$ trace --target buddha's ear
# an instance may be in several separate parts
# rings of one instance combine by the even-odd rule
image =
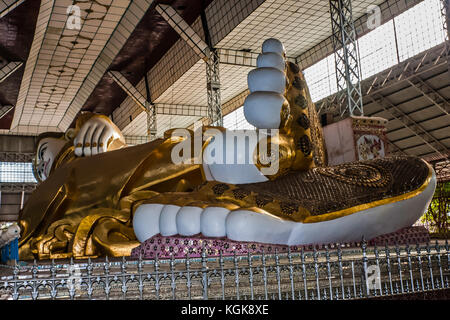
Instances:
[[[72,128],[69,128],[66,132],[64,136],[65,140],[69,141],[74,139],[76,135],[76,130]]]

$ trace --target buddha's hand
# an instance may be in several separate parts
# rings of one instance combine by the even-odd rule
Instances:
[[[95,115],[83,124],[80,130],[74,139],[75,155],[79,157],[86,156],[90,156],[106,152],[109,144],[112,140],[121,136],[119,129],[105,116],[99,115]]]

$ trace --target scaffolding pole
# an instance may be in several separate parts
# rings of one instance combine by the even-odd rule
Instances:
[[[213,47],[205,11],[202,9],[201,16],[202,25],[205,37],[205,41],[208,47],[205,51],[208,58],[206,62],[207,93],[208,117],[210,120],[212,126],[223,126],[223,121],[220,90],[220,60],[218,51]]]
[[[347,104],[341,104],[340,116],[347,112],[351,115],[363,115],[363,110],[362,95],[360,81],[361,76],[360,69],[358,48],[356,38],[356,34],[352,14],[351,0],[329,0],[332,29],[332,40],[335,59],[337,88],[339,97],[338,101],[346,100]]]

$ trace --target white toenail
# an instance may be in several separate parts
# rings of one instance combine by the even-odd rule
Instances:
[[[165,205],[161,212],[159,223],[160,231],[161,235],[166,236],[171,236],[177,234],[176,217],[177,213],[180,209],[180,207],[175,205]]]
[[[278,54],[270,52],[268,53],[262,53],[258,55],[257,62],[257,68],[268,67],[272,67],[277,69],[283,72],[285,71],[285,61],[283,57]]]
[[[250,92],[265,91],[278,93],[283,95],[285,88],[286,80],[285,73],[276,68],[270,67],[264,67],[262,68],[258,68],[253,70],[248,73],[248,85]]]
[[[222,237],[226,236],[226,229],[225,224],[226,218],[229,212],[229,210],[225,208],[217,207],[207,207],[203,212],[201,216],[201,232],[204,236],[209,237]]]
[[[160,215],[163,205],[161,204],[143,204],[138,207],[135,212],[133,218],[133,228],[136,236],[139,241],[142,242],[146,240],[159,233],[159,223]]]
[[[179,235],[189,236],[197,234],[201,232],[200,225],[200,218],[203,208],[186,206],[181,208],[178,212],[176,216],[176,224]]]

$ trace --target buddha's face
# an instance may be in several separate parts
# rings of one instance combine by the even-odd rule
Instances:
[[[66,143],[64,140],[55,138],[44,138],[39,142],[37,150],[36,159],[36,172],[40,180],[43,181],[49,177],[52,166],[58,154]]]

